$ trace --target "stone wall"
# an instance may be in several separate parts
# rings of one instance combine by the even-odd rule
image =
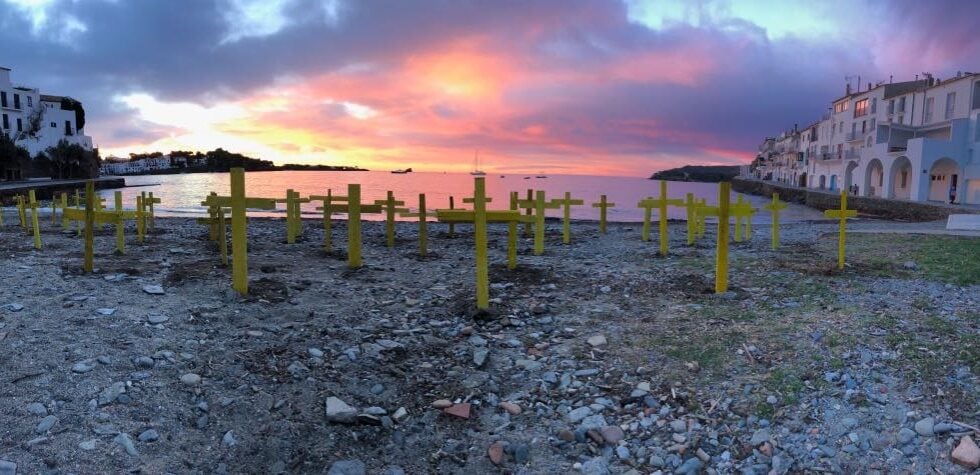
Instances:
[[[862,215],[901,221],[931,221],[945,219],[951,214],[977,213],[977,210],[946,206],[941,204],[916,202],[869,197],[848,196],[848,209],[855,209]],[[774,193],[779,193],[780,200],[802,204],[821,210],[840,208],[840,194],[826,191],[806,189],[757,180],[736,178],[732,180],[732,189],[737,192],[770,197]]]

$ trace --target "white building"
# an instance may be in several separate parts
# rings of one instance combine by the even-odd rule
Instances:
[[[69,98],[41,94],[38,89],[14,85],[11,80],[9,68],[0,67],[0,131],[13,139],[16,144],[26,149],[33,158],[48,148],[55,146],[63,139],[91,150],[93,140],[84,134],[84,124],[79,127],[76,111],[69,106],[73,100]]]
[[[864,90],[853,92],[849,88],[844,96],[833,101],[829,115],[805,130],[800,142],[804,168],[797,184],[814,188],[833,190],[847,189],[861,196],[873,196],[916,201],[948,201],[952,195],[956,203],[980,204],[980,96],[980,74],[960,73],[951,79],[938,80],[929,75],[921,80],[873,85]],[[767,171],[771,179],[784,180],[800,170],[788,163],[775,161]]]
[[[133,160],[115,157],[109,157],[105,159],[100,167],[100,175],[104,176],[111,175],[126,175],[145,174],[167,169],[174,168],[171,163],[182,163],[186,160],[183,156],[171,161],[171,155],[165,155],[158,157],[150,157]]]

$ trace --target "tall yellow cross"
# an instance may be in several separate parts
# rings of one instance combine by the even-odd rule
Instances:
[[[89,180],[86,184],[85,208],[63,208],[63,219],[83,222],[84,246],[83,268],[85,272],[90,273],[94,271],[94,229],[97,224],[109,223],[116,224],[117,228],[121,227],[122,216],[110,211],[96,210],[98,199],[95,195],[94,182]]]
[[[581,199],[573,199],[570,192],[565,192],[563,199],[552,199],[551,203],[560,207],[563,211],[562,227],[563,231],[563,244],[570,244],[570,222],[571,218],[570,213],[571,206],[576,205],[583,205],[584,201]]]
[[[420,256],[427,256],[427,218],[436,216],[436,213],[432,212],[427,212],[425,194],[419,194],[419,200],[418,211],[413,213],[402,213],[400,216],[404,218],[418,218],[419,222],[419,228],[418,232],[419,236]]]
[[[160,204],[161,202],[160,198],[154,197],[153,192],[141,192],[142,202],[144,207],[143,211],[147,218],[148,228],[151,230],[155,229],[155,204]]]
[[[843,269],[845,260],[846,226],[847,218],[853,218],[857,216],[857,211],[847,209],[847,192],[842,190],[840,201],[840,208],[835,210],[826,210],[824,214],[829,218],[839,218],[839,224],[838,269]]]
[[[209,239],[218,243],[222,266],[228,266],[227,231],[227,226],[226,213],[230,212],[230,208],[222,207],[217,200],[218,195],[212,191],[201,205],[208,207],[209,218],[198,218],[197,224],[209,224]]]
[[[348,192],[346,198],[346,204],[342,205],[331,205],[333,210],[339,212],[346,212],[348,216],[347,226],[348,230],[348,249],[347,253],[348,261],[348,267],[354,269],[362,267],[362,255],[361,251],[362,237],[362,228],[361,215],[367,213],[382,213],[382,205],[361,203],[361,189],[359,184],[348,184]],[[334,196],[334,200],[340,197]]]
[[[601,234],[607,234],[607,209],[610,208],[615,207],[615,203],[607,202],[607,196],[603,194],[600,197],[600,201],[592,204],[592,208],[599,208],[600,212],[599,229]]]
[[[660,252],[661,256],[666,256],[668,251],[668,245],[667,206],[684,206],[683,200],[677,199],[668,199],[667,194],[667,185],[666,181],[660,181],[660,195],[659,199],[654,199],[650,197],[640,201],[637,206],[644,209],[644,218],[642,236],[642,241],[649,241],[651,210],[658,207],[659,221],[660,245]]]
[[[788,206],[785,202],[780,202],[778,193],[773,193],[772,199],[771,203],[763,206],[764,209],[770,211],[772,224],[771,233],[771,246],[773,250],[777,249],[780,243],[779,240],[780,237],[779,232],[779,213]]]
[[[35,190],[29,190],[29,206],[31,210],[31,224],[33,231],[33,243],[35,249],[41,249],[41,240],[39,227],[38,210],[38,204],[36,198]]]
[[[409,212],[408,208],[399,207],[405,205],[404,201],[395,200],[392,191],[387,191],[387,198],[384,200],[375,200],[374,204],[381,206],[386,215],[385,225],[387,246],[391,249],[395,244],[395,218],[397,213]]]
[[[16,195],[15,199],[20,225],[25,231],[29,232],[27,219],[25,207],[26,203],[24,197],[21,195]]]
[[[532,216],[534,223],[534,255],[542,255],[544,251],[545,225],[545,209],[559,209],[559,204],[546,201],[546,194],[544,190],[537,190],[535,196],[535,200],[518,200],[518,208],[534,209]]]
[[[699,216],[716,216],[718,219],[718,227],[716,249],[716,269],[715,292],[719,294],[724,293],[728,290],[728,268],[729,260],[728,256],[729,244],[730,191],[730,183],[724,182],[719,184],[719,202],[718,206],[699,206]]]
[[[286,193],[286,198],[282,199],[276,199],[276,203],[284,203],[286,207],[286,223],[287,237],[286,241],[289,245],[295,243],[297,237],[302,234],[301,203],[305,203],[310,202],[311,198],[301,198],[299,193],[289,188]]]
[[[735,219],[734,242],[740,242],[751,238],[751,220],[752,216],[756,210],[752,208],[751,203],[744,201],[743,195],[739,194],[736,202],[730,208],[730,213]]]
[[[322,213],[322,221],[324,229],[324,251],[328,253],[332,252],[332,214],[336,211],[334,208],[334,202],[347,202],[347,196],[334,196],[329,188],[326,195],[311,195],[309,198],[310,201],[322,201],[322,206],[314,208]],[[346,213],[346,205],[342,208]]]

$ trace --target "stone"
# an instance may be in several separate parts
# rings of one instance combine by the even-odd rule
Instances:
[[[58,422],[58,418],[53,415],[48,415],[41,420],[36,427],[36,433],[42,433],[46,432],[54,426]]]
[[[773,405],[777,404],[778,400],[776,396],[772,395],[771,395],[767,397],[766,402],[769,404]]]
[[[74,364],[71,369],[72,372],[81,374],[89,372],[95,369],[95,365],[92,361],[86,360],[87,361],[82,361]]]
[[[568,442],[575,441],[575,436],[573,432],[567,429],[562,429],[557,435],[559,439]]]
[[[222,439],[222,444],[229,447],[236,445],[237,441],[234,436],[233,431],[229,430],[224,435]]]
[[[750,444],[754,447],[758,446],[764,443],[769,441],[771,437],[771,433],[769,429],[764,428],[756,431],[752,436],[750,440]]]
[[[449,407],[453,404],[450,400],[446,399],[440,399],[433,401],[431,404],[432,407],[438,409],[444,409]]]
[[[604,426],[600,431],[600,433],[603,439],[607,444],[614,445],[620,442],[625,438],[625,434],[623,430],[618,426],[614,425]]]
[[[333,396],[331,396],[326,399],[325,405],[326,415],[326,419],[331,422],[344,423],[349,423],[354,420],[358,413],[357,409],[349,405],[342,400]]]
[[[934,417],[927,417],[915,423],[914,427],[916,432],[920,435],[925,437],[934,436]]]
[[[593,347],[597,347],[606,345],[607,343],[605,336],[601,335],[594,335],[596,336],[589,337],[587,341],[588,344]]]
[[[308,353],[313,357],[316,358],[321,358],[324,356],[324,352],[320,349],[318,348],[312,347],[308,349]]]
[[[2,308],[10,312],[18,312],[24,309],[23,305],[19,303],[8,303],[10,304],[3,305]]]
[[[141,442],[147,443],[152,442],[159,440],[160,436],[156,430],[151,428],[146,430],[139,434],[138,439]]]
[[[188,373],[180,376],[180,381],[184,384],[188,386],[195,386],[201,383],[201,376],[195,373]]]
[[[161,324],[167,322],[169,319],[169,317],[162,315],[154,314],[156,315],[148,315],[147,318],[148,323],[153,324]]]
[[[897,438],[899,444],[903,445],[908,443],[913,440],[916,436],[916,432],[908,428],[902,428],[899,432]]]
[[[699,473],[702,466],[702,461],[695,457],[691,457],[684,461],[674,472],[675,474],[690,475],[694,475]]]
[[[587,430],[592,429],[598,430],[607,425],[605,418],[600,414],[593,414],[583,419],[579,426]]]
[[[970,436],[968,435],[962,437],[959,444],[952,452],[951,457],[953,462],[969,469],[975,469],[980,467],[980,449]]]
[[[517,464],[525,464],[529,460],[530,452],[530,448],[528,444],[522,443],[513,444],[512,453],[514,460]]]
[[[580,470],[583,475],[608,475],[610,471],[608,463],[604,457],[594,457],[581,464]]]
[[[138,452],[135,447],[130,437],[125,432],[121,432],[113,439],[113,443],[114,442],[122,447],[129,455],[133,456],[137,456]]]
[[[617,457],[621,460],[629,460],[630,456],[630,452],[627,447],[623,445],[618,445],[615,450]]]
[[[343,460],[332,463],[327,475],[365,475],[366,471],[366,465],[360,460],[355,459],[353,460]]]
[[[488,456],[494,465],[499,465],[502,463],[504,452],[504,444],[500,441],[496,441],[488,447]]]
[[[906,261],[903,265],[904,268],[910,270],[914,270],[918,267],[915,261]]]
[[[165,293],[163,288],[159,285],[143,285],[142,290],[146,293],[152,295],[164,295]]]
[[[487,359],[490,351],[486,348],[475,348],[473,351],[473,362],[476,367],[482,367],[485,363]]]
[[[97,444],[97,439],[89,439],[91,440],[84,441],[80,443],[78,445],[81,450],[90,451],[95,449]]]
[[[114,314],[116,310],[115,308],[99,308],[95,311],[98,315],[105,316],[110,316]]]
[[[31,403],[26,406],[26,410],[33,415],[42,417],[48,415],[48,412],[46,408],[43,404],[35,402],[36,403]]]
[[[110,404],[115,401],[118,396],[126,392],[125,386],[125,382],[116,382],[101,391],[98,397],[98,405],[102,406]]]
[[[17,469],[17,464],[11,461],[0,459],[0,475],[16,475]]]
[[[687,429],[687,425],[686,421],[678,419],[670,422],[670,428],[675,432],[685,432]]]
[[[586,417],[592,414],[592,409],[587,406],[583,406],[572,410],[566,415],[566,418],[569,422],[576,423],[580,421]]]
[[[707,463],[711,459],[710,455],[705,452],[702,448],[698,448],[695,453],[696,456],[703,462]]]
[[[152,358],[145,356],[141,356],[134,358],[133,362],[136,367],[142,369],[150,369],[155,366],[155,362]]]
[[[459,404],[455,404],[443,410],[446,414],[450,415],[464,419],[469,419],[470,415],[471,405],[468,403],[463,403]]]
[[[957,426],[953,424],[947,423],[939,423],[934,425],[933,430],[934,434],[942,434],[956,430]]]
[[[512,415],[519,415],[522,411],[521,407],[517,404],[505,401],[499,404],[499,407],[503,409]]]

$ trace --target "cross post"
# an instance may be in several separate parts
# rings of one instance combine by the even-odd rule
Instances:
[[[41,240],[39,227],[38,210],[38,204],[36,198],[35,190],[29,190],[29,205],[31,209],[31,223],[33,230],[33,243],[35,249],[41,249]]]
[[[419,194],[418,208],[418,212],[412,213],[401,213],[400,216],[404,218],[418,218],[419,222],[419,226],[418,233],[419,237],[420,255],[425,257],[427,254],[427,218],[436,216],[436,213],[432,212],[427,212],[425,196],[424,194]]]
[[[382,206],[386,216],[385,225],[387,246],[392,249],[395,245],[395,218],[397,213],[409,212],[409,209],[399,207],[405,205],[404,201],[395,200],[392,191],[388,190],[386,200],[375,200],[374,204]]]
[[[764,209],[770,211],[772,224],[771,233],[771,246],[773,250],[777,249],[780,245],[779,222],[779,215],[781,210],[785,209],[788,205],[784,202],[780,202],[778,193],[773,193],[772,199],[771,203],[763,206]]]
[[[570,244],[570,212],[571,206],[584,204],[584,201],[580,199],[571,199],[571,192],[565,192],[563,199],[552,199],[551,203],[560,207],[563,211],[562,230],[563,228],[563,244]]]
[[[599,224],[599,230],[601,234],[607,234],[607,209],[610,208],[615,207],[615,203],[611,203],[607,202],[607,196],[603,194],[600,197],[600,201],[592,204],[592,208],[599,208],[600,217]]]
[[[846,227],[847,219],[857,217],[857,211],[847,209],[847,192],[842,190],[840,201],[840,208],[836,210],[825,210],[826,217],[839,219],[839,234],[838,257],[838,269],[842,270],[844,268],[846,240]]]

